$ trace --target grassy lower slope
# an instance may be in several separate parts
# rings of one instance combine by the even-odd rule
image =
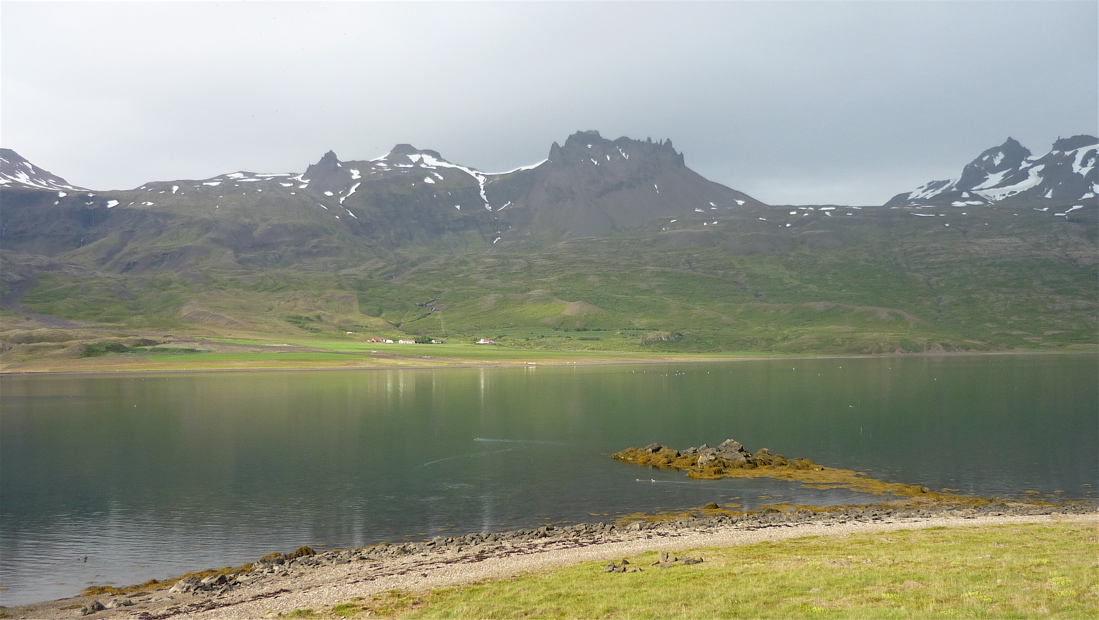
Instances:
[[[31,312],[140,329],[220,335],[267,334],[274,338],[306,337],[346,342],[422,335],[462,342],[485,336],[512,347],[533,349],[653,352],[879,353],[883,352],[1041,350],[1096,346],[1099,335],[1095,214],[1088,211],[1073,221],[1044,212],[983,209],[978,213],[946,213],[933,218],[882,208],[828,213],[769,207],[712,220],[709,214],[602,238],[504,242],[488,250],[454,252],[413,245],[377,258],[236,270],[215,267],[119,273],[88,265],[39,272],[14,284],[28,289],[19,301]],[[5,263],[19,267],[22,257],[8,254]]]
[[[641,571],[624,573],[604,572],[602,563],[587,563],[563,569],[428,593],[390,592],[367,599],[353,600],[329,610],[300,610],[292,614],[301,617],[375,616],[409,618],[1044,618],[1092,618],[1099,615],[1099,570],[1094,557],[1098,540],[1094,525],[1067,523],[976,528],[907,530],[839,538],[814,537],[678,553],[682,557],[701,557],[704,562],[688,566],[679,561],[659,566],[656,551],[628,558],[628,566]]]

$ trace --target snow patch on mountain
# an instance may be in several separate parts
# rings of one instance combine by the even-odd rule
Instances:
[[[1043,180],[1041,173],[1045,167],[1044,165],[1036,165],[1027,169],[1028,175],[1026,179],[1010,185],[1002,185],[1003,181],[988,185],[987,189],[983,189],[976,192],[981,196],[991,201],[996,202],[1024,191],[1040,184]]]
[[[36,166],[11,149],[2,148],[0,152],[0,187],[17,187],[52,190],[60,190],[65,189],[79,191],[83,189],[70,184],[64,179]]]
[[[433,151],[419,151],[408,145],[399,145],[384,157],[390,162],[398,161],[403,158],[412,164],[392,163],[399,167],[413,167],[430,171],[441,169],[452,169],[460,171],[474,178],[478,184],[480,196],[487,210],[493,210],[486,194],[485,184],[488,175],[472,168],[452,163],[444,159],[437,153]],[[435,182],[429,177],[425,177],[424,181],[431,184]],[[435,173],[441,180],[442,177]]]

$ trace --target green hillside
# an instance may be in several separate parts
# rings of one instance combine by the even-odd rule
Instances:
[[[381,251],[330,252],[323,260],[298,260],[292,267],[268,263],[251,268],[223,268],[205,258],[216,251],[183,226],[141,240],[146,254],[179,242],[203,249],[178,268],[149,268],[135,274],[105,264],[83,247],[57,256],[44,266],[42,258],[4,251],[5,299],[18,298],[20,311],[112,325],[116,330],[153,330],[212,335],[259,334],[350,342],[373,337],[431,336],[453,342],[489,337],[505,346],[532,349],[680,352],[866,353],[948,351],[1045,350],[1096,346],[1098,329],[1096,210],[1077,210],[1071,218],[1029,208],[989,207],[936,210],[937,217],[916,217],[917,210],[880,207],[820,209],[755,206],[719,219],[703,212],[604,237],[570,238],[529,236],[492,246],[444,247],[412,244]],[[5,320],[9,335],[20,317]]]

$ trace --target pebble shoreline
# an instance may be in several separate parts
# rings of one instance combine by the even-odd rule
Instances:
[[[1076,503],[1049,505],[1008,502],[995,502],[978,507],[928,507],[848,506],[827,513],[805,509],[744,514],[717,514],[699,510],[696,515],[665,521],[636,521],[626,524],[590,523],[448,537],[290,557],[274,554],[256,562],[250,571],[182,580],[171,586],[126,594],[86,596],[0,609],[0,618],[127,618],[149,620],[164,618],[255,618],[307,608],[321,611],[348,600],[394,589],[419,591],[595,560],[606,561],[649,550],[673,551],[706,546],[720,546],[809,535],[834,535],[919,527],[1041,522],[1064,520],[1099,522],[1096,506]]]

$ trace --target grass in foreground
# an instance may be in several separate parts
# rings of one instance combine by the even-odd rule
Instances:
[[[1099,618],[1099,538],[1093,525],[1066,523],[1061,524],[913,530],[837,538],[810,537],[678,554],[704,558],[703,564],[655,568],[656,551],[628,558],[631,566],[643,569],[632,573],[606,573],[602,563],[587,563],[564,569],[421,594],[396,591],[347,602],[322,612],[296,610],[297,617],[488,618],[716,618]]]

